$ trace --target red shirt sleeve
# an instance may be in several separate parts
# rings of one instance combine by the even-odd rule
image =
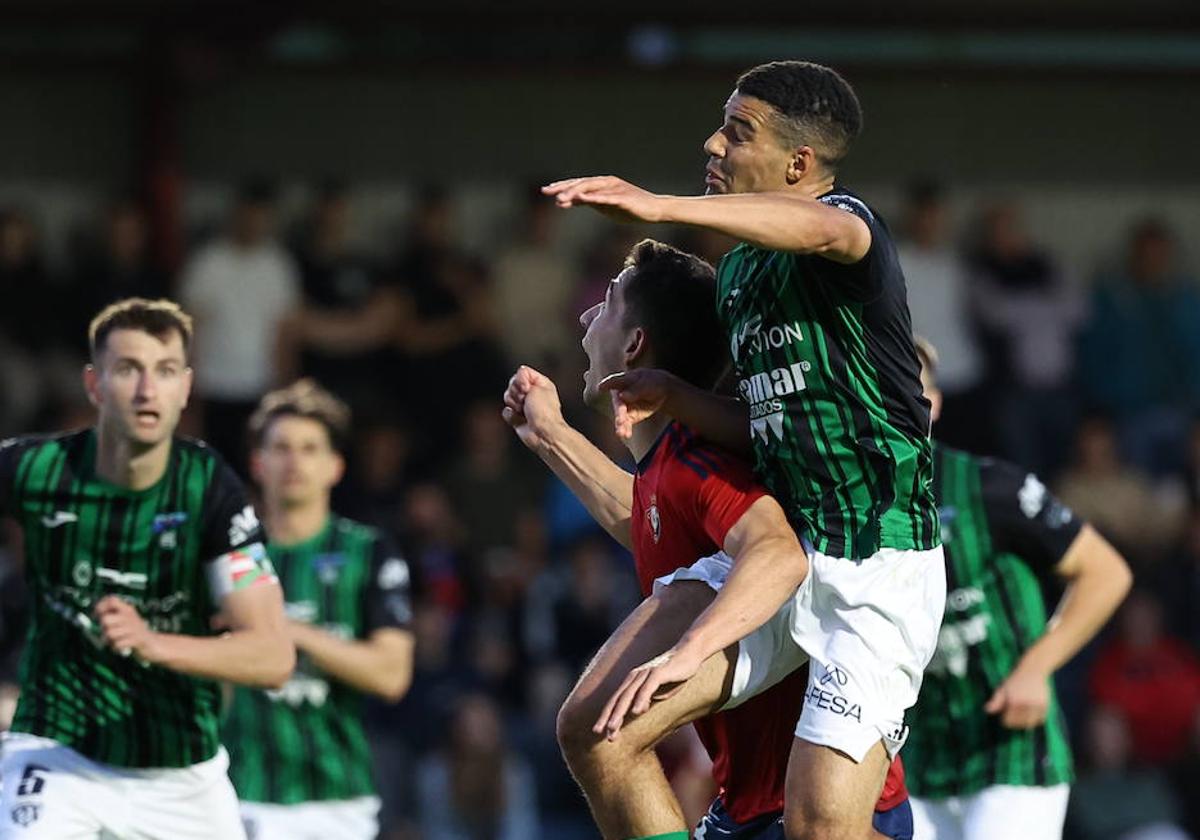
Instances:
[[[749,467],[723,455],[717,463],[719,468],[712,471],[702,480],[696,495],[696,515],[705,532],[716,545],[723,546],[727,533],[755,501],[767,493],[758,483]]]

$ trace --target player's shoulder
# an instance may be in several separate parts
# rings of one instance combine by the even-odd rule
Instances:
[[[226,471],[233,472],[233,469],[225,458],[219,451],[203,440],[185,435],[175,435],[174,440],[175,450],[179,457],[201,463],[215,475]]]
[[[751,465],[737,456],[697,435],[691,428],[681,423],[675,422],[669,427],[666,454],[679,470],[686,470],[702,482],[713,478],[743,481],[752,476],[753,472]]]
[[[91,430],[86,428],[61,432],[49,433],[32,433],[10,437],[0,440],[0,453],[21,453],[29,450],[49,447],[53,448],[66,449],[72,448],[76,443],[85,440]]]
[[[817,200],[822,203],[851,213],[869,222],[878,220],[878,214],[863,198],[853,191],[836,184],[830,191],[821,196]]]

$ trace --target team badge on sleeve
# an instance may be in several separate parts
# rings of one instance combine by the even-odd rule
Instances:
[[[219,602],[232,593],[257,585],[277,583],[276,575],[265,548],[261,543],[253,543],[222,555],[209,564],[208,574],[210,590],[215,601]]]

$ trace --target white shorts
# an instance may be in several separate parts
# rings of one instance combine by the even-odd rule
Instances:
[[[4,736],[0,773],[0,840],[97,840],[243,840],[244,836],[235,793],[227,775],[228,757],[223,747],[212,759],[187,767],[138,769],[116,767],[95,762],[56,741],[21,733],[9,733]]]
[[[914,822],[914,838],[921,840],[1010,840],[1018,837],[1022,840],[1061,840],[1069,796],[1069,785],[1065,783],[1049,787],[1002,785],[993,786],[968,796],[931,799],[910,798]]]
[[[731,694],[725,708],[732,708],[772,686],[793,670],[811,659],[808,687],[796,731],[797,738],[836,749],[860,762],[879,739],[893,758],[907,737],[903,713],[916,702],[924,670],[933,655],[944,609],[946,589],[943,551],[939,547],[926,551],[886,549],[860,561],[827,556],[808,548],[810,571],[792,599],[783,605],[772,619],[739,642]],[[722,552],[656,580],[655,589],[680,580],[699,580],[718,592],[727,578],[733,562]]]
[[[248,840],[375,840],[378,833],[379,797],[367,796],[348,800],[319,801],[284,805],[266,803],[242,802],[241,809]]]

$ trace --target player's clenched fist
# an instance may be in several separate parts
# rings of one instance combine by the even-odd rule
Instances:
[[[556,429],[564,424],[559,396],[556,387],[550,379],[533,368],[523,365],[512,375],[504,395],[504,408],[502,413],[505,420],[515,431],[522,442],[532,450],[546,444],[548,438]]]
[[[145,661],[151,661],[153,648],[156,635],[136,609],[128,602],[114,595],[107,595],[96,604],[95,614],[105,642],[122,656],[134,655]]]

